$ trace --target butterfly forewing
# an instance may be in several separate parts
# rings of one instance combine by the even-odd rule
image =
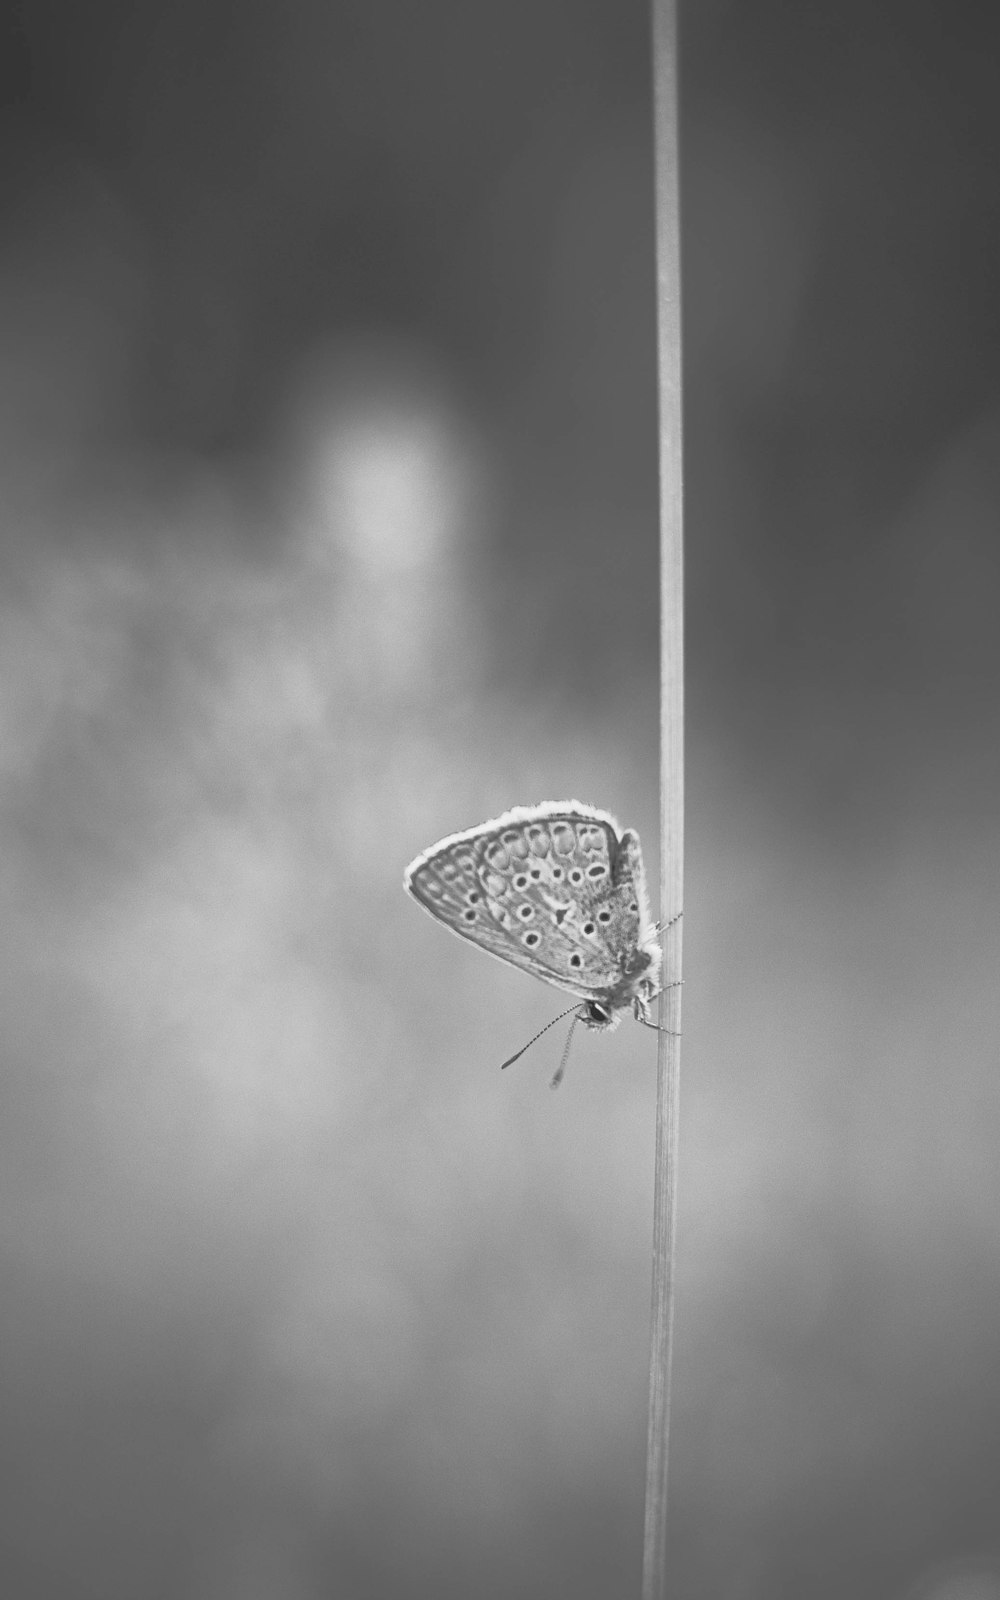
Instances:
[[[414,861],[406,873],[406,887],[428,911],[458,934],[498,957],[583,998],[607,994],[619,985],[629,956],[651,939],[637,836],[626,832],[620,839],[612,816],[574,802],[549,804],[508,812],[497,820],[441,841]]]

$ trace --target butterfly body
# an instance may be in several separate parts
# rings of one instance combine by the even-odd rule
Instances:
[[[601,1031],[615,1027],[626,1009],[648,1023],[650,1003],[660,991],[659,974],[661,955],[650,916],[639,837],[634,830],[623,830],[612,815],[574,800],[517,808],[475,828],[449,836],[418,856],[405,871],[404,885],[417,902],[452,931],[497,957],[581,999],[578,1017],[587,1027]]]

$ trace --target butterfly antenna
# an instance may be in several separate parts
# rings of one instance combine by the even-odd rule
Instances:
[[[574,1013],[573,1020],[568,1034],[559,1066],[550,1083],[551,1089],[556,1089],[562,1080],[576,1023],[579,1019],[579,1013]]]
[[[531,1046],[539,1038],[552,1027],[572,1011],[577,1010],[575,1005],[554,1018],[540,1030],[517,1052],[501,1064],[501,1070],[505,1069],[522,1056]],[[572,1027],[570,1035],[572,1035]]]

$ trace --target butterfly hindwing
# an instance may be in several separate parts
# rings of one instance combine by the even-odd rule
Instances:
[[[627,831],[619,838],[615,818],[574,801],[516,810],[478,828],[447,838],[415,860],[407,871],[406,886],[418,902],[453,931],[505,961],[584,998],[610,992],[621,979],[623,963],[647,934],[651,936],[637,835]]]

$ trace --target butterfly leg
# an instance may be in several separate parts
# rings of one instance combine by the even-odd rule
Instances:
[[[649,1015],[649,999],[636,996],[633,1003],[635,1020],[656,1031],[664,1033],[672,1037],[681,1037],[680,1033],[676,1030],[667,1029],[651,1021]],[[662,993],[670,989],[683,986],[683,980],[676,980],[665,985],[663,989],[655,991],[655,993]]]

